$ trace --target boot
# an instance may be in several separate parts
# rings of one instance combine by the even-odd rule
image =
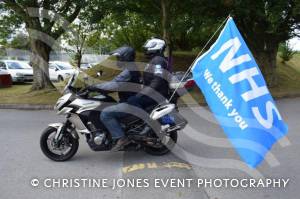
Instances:
[[[127,137],[122,137],[122,139],[121,137],[113,147],[111,150],[112,152],[116,152],[121,150],[125,145],[129,143],[129,141]]]

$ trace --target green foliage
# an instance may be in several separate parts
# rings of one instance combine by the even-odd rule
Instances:
[[[7,46],[10,48],[18,49],[29,50],[30,48],[29,39],[27,35],[22,33],[18,33],[18,34],[14,36],[12,40],[9,42]]]
[[[0,3],[0,45],[6,46],[8,42],[9,37],[14,33],[15,33],[15,30],[19,28],[22,24],[21,20],[18,17],[13,11],[7,10],[7,7],[2,3]]]
[[[300,0],[292,0],[288,1],[284,0],[275,0],[277,1],[269,0],[262,1],[260,0],[249,0],[237,1],[229,0],[215,6],[220,7],[225,11],[218,13],[212,12],[219,17],[221,16],[225,17],[230,12],[233,17],[239,28],[253,51],[267,51],[273,48],[278,48],[278,44],[282,42],[286,41],[292,37],[296,34],[294,30],[299,29],[300,25]]]
[[[203,14],[209,3],[204,4],[204,0],[187,0],[183,1],[177,0],[167,0],[168,6],[169,18],[167,19],[171,24],[168,31],[170,35],[171,43],[173,50],[191,50],[195,48],[201,46],[201,48],[215,29],[217,23],[218,25],[218,20],[209,17]],[[149,1],[150,0],[137,3],[131,3],[131,7],[129,9],[141,16],[145,23],[149,23],[154,25],[153,33],[158,36],[163,37],[162,22],[162,15],[161,0]]]
[[[292,59],[294,54],[297,52],[294,52],[289,43],[287,42],[284,43],[281,43],[279,48],[280,54],[279,54],[282,59],[282,63],[284,63]]]
[[[275,87],[279,84],[276,68],[276,60],[279,44],[288,40],[298,34],[294,31],[300,28],[300,0],[275,0],[277,1],[269,0],[248,0],[238,1],[232,0],[220,1],[216,0],[214,1],[204,0],[208,2],[215,2],[206,10],[210,14],[203,13],[206,15],[211,15],[217,19],[224,18],[230,13],[237,25],[239,29],[262,71],[269,87]]]
[[[134,13],[127,12],[123,14],[124,18],[120,20],[118,14],[112,14],[105,17],[101,22],[101,30],[98,31],[96,37],[102,35],[99,41],[100,44],[111,50],[120,46],[125,45],[129,45],[133,47],[138,50],[142,50],[142,47],[146,40],[155,34],[154,27],[152,24],[146,24],[141,16]]]

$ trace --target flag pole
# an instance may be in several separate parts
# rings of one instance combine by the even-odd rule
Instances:
[[[194,61],[193,62],[189,67],[187,71],[186,71],[184,75],[175,89],[171,96],[168,100],[168,102],[170,102],[181,85],[183,81],[187,76],[190,73],[191,69],[196,61],[200,56],[206,48],[211,41],[223,26],[226,22],[231,16],[230,13],[217,29],[212,35],[210,38],[199,53],[198,54]]]

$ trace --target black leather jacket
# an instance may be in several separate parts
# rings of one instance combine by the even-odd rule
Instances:
[[[142,102],[142,106],[145,107],[159,103],[165,101],[168,96],[169,90],[168,80],[169,74],[167,69],[168,67],[167,59],[161,56],[155,56],[149,63],[146,67],[143,74],[143,84],[144,86],[142,90],[138,95],[138,97],[140,97]]]

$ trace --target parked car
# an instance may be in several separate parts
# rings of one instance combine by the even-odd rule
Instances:
[[[32,82],[33,80],[33,70],[28,63],[24,62],[25,61],[9,60],[0,60],[0,69],[1,71],[5,71],[11,75],[13,83],[14,82]]]
[[[170,87],[173,88],[182,88],[184,87],[189,90],[193,88],[195,85],[195,81],[193,79],[192,73],[188,73],[185,77],[186,78],[182,79],[184,77],[185,73],[185,71],[180,71],[172,73],[170,84]],[[182,83],[179,82],[182,80]]]
[[[81,63],[80,68],[80,69],[85,70],[89,69],[93,67],[93,64],[89,63]]]
[[[50,80],[53,81],[63,81],[68,78],[75,73],[75,70],[71,64],[67,62],[56,61],[53,61],[49,62],[49,72]]]

